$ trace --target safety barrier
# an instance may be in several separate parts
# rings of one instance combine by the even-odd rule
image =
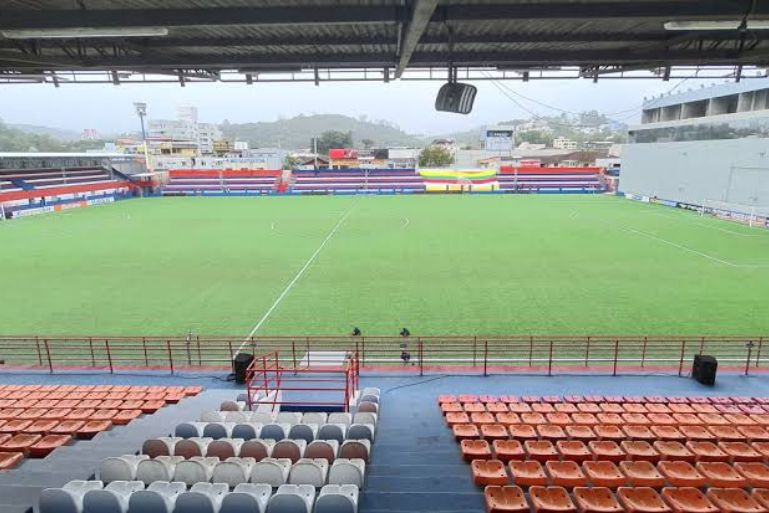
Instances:
[[[763,348],[766,336],[648,336],[522,336],[439,336],[402,338],[395,336],[378,337],[326,336],[226,337],[118,337],[96,336],[76,337],[0,336],[0,360],[5,360],[6,366],[40,368],[52,371],[76,368],[115,370],[137,368],[153,368],[174,371],[207,368],[229,368],[233,357],[241,351],[260,355],[278,350],[281,366],[294,367],[309,351],[356,351],[359,356],[361,369],[368,371],[497,373],[502,372],[561,373],[586,371],[606,373],[666,371],[682,375],[689,374],[694,354],[708,354],[717,357],[721,368],[747,373],[767,368],[767,348]]]

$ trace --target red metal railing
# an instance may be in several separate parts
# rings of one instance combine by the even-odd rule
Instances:
[[[269,405],[273,411],[277,411],[278,406],[288,406],[317,407],[348,412],[352,398],[359,388],[360,364],[357,351],[347,353],[341,365],[322,365],[298,364],[294,358],[291,365],[282,365],[279,351],[274,351],[256,356],[248,368],[246,374],[247,401],[250,409],[257,405]]]

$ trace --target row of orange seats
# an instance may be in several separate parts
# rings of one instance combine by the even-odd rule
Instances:
[[[617,463],[605,460],[579,463],[572,461],[548,461],[544,463],[534,460],[511,461],[506,464],[498,460],[472,460],[471,467],[474,482],[477,486],[514,484],[521,487],[552,485],[570,488],[590,485],[613,488],[628,486],[641,486],[659,488],[666,486],[752,488],[769,488],[769,467],[762,463],[750,462],[740,462],[732,464],[721,462],[700,462],[693,465],[684,461],[662,461],[655,464],[648,461],[625,461]]]
[[[651,404],[655,403],[674,404],[769,404],[769,398],[763,397],[731,396],[716,396],[712,397],[700,396],[640,396],[636,395],[630,396],[574,395],[560,396],[556,395],[542,396],[527,395],[517,396],[513,395],[445,394],[438,397],[438,403],[457,402],[478,402],[489,403],[493,402],[514,403],[642,403]]]
[[[41,400],[0,400],[0,412],[6,411],[23,410],[44,410],[81,409],[116,409],[120,410],[141,409],[149,408],[153,411],[158,409],[166,404],[170,404],[174,402],[178,402],[179,398],[174,401],[167,401],[166,399],[152,400],[141,399],[137,400],[107,400],[89,399],[79,400],[75,399],[53,400],[49,399]],[[8,417],[9,413],[0,413]]]
[[[83,386],[8,385],[0,386],[0,407],[11,406],[2,403],[2,401],[14,401],[25,400],[30,401],[53,400],[164,400],[168,402],[177,402],[186,396],[194,396],[201,392],[202,387],[196,386],[185,387],[179,386],[168,387],[158,386],[125,386],[121,385]]]
[[[461,441],[460,445],[463,458],[467,461],[494,458],[504,461],[529,459],[541,461],[557,460],[574,461],[601,460],[620,461],[631,460],[635,461],[642,460],[656,462],[662,460],[721,462],[754,462],[769,461],[769,443],[759,442],[751,444],[744,442],[688,442],[684,444],[672,441],[658,441],[651,443],[644,441],[623,441],[619,443],[612,441],[591,441],[586,444],[581,441],[537,441],[529,440],[522,443],[515,440],[494,440],[491,445],[485,440],[466,439]]]
[[[621,441],[625,440],[668,441],[737,441],[762,442],[769,441],[769,431],[761,426],[705,426],[635,425],[625,425],[565,426],[546,424],[539,425],[519,424],[508,425],[498,424],[459,424],[450,426],[456,440],[479,438],[490,440],[501,439],[528,440],[579,440],[583,441],[604,440]]]
[[[706,414],[710,413],[760,415],[766,415],[769,411],[769,405],[683,404],[653,404],[631,403],[626,404],[608,403],[512,403],[495,402],[491,403],[471,402],[448,402],[439,404],[442,414],[454,412],[477,413],[504,413],[523,414],[527,413],[550,414],[554,413],[569,414],[680,414]]]
[[[765,513],[769,511],[769,489],[755,489],[750,495],[743,489],[725,488],[710,488],[706,494],[694,487],[664,488],[660,493],[649,487],[621,488],[614,493],[610,489],[601,487],[593,488],[577,487],[571,495],[562,487],[550,487],[536,486],[529,488],[529,500],[518,486],[490,486],[485,489],[484,495],[488,513],[528,513],[532,510],[536,513],[574,513],[579,512],[626,513]]]

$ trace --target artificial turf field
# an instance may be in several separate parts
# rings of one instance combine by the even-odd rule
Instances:
[[[589,335],[752,335],[769,333],[769,232],[674,209],[605,196],[421,195],[417,196],[214,198],[152,198],[0,223],[0,286],[3,302],[0,312],[0,335],[183,335],[190,331],[200,335],[248,335],[258,323],[257,335],[348,334],[354,324],[370,335],[394,335],[405,325],[416,335],[584,334]]]

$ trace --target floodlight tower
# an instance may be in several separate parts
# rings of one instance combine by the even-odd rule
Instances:
[[[148,171],[152,171],[149,160],[149,156],[146,138],[146,134],[144,118],[146,117],[147,113],[147,104],[144,102],[134,102],[134,105],[136,112],[140,119],[142,137],[142,141],[145,159],[145,165]]]

